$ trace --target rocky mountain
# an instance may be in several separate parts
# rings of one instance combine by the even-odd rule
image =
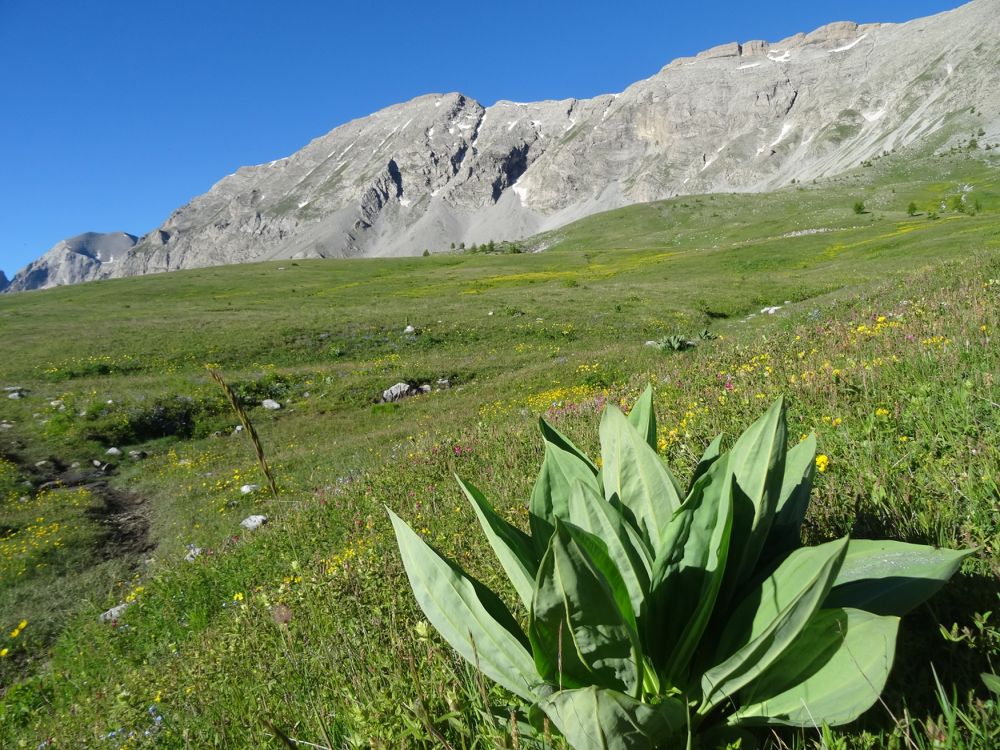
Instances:
[[[38,259],[17,273],[10,281],[5,291],[18,291],[45,288],[112,276],[117,265],[136,244],[138,237],[121,232],[109,233],[88,232],[59,242]]]
[[[5,291],[9,285],[9,281],[6,276],[4,272],[0,269],[0,292]]]
[[[709,191],[767,191],[792,182],[837,174],[881,153],[906,146],[935,133],[967,137],[972,115],[988,141],[1000,139],[1000,78],[994,74],[1000,54],[999,0],[975,0],[955,10],[902,24],[835,23],[773,43],[758,40],[720,45],[694,57],[674,60],[655,75],[614,95],[531,103],[500,101],[488,108],[459,93],[426,95],[342,125],[286,158],[236,171],[178,210],[160,226],[109,260],[59,245],[15,277],[10,289],[22,289],[83,280],[270,259],[410,255],[447,248],[451,243],[521,238],[599,211],[634,203]]]

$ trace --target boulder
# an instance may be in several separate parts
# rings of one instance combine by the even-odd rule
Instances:
[[[282,408],[280,403],[272,399],[266,399],[261,402],[262,407],[268,410],[278,410]]]
[[[127,609],[131,606],[131,602],[123,602],[107,610],[99,615],[99,621],[103,623],[112,623],[118,620]]]
[[[268,522],[268,517],[265,515],[254,514],[256,515],[251,515],[241,521],[239,525],[248,531],[255,531]]]

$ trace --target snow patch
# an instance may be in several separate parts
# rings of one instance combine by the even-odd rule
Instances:
[[[520,120],[513,120],[508,123],[507,131],[509,132],[516,126],[519,121]]]
[[[512,185],[512,190],[518,197],[523,204],[527,199],[528,192],[527,188],[518,184]]]
[[[428,138],[433,137],[435,129],[432,125],[426,132],[426,135]]]
[[[783,123],[781,131],[776,140],[769,144],[769,148],[773,148],[783,141],[786,136],[795,128],[791,123],[786,122]]]
[[[767,53],[768,59],[774,62],[788,62],[791,58],[791,51],[789,50],[782,52],[778,50],[772,50]]]
[[[886,111],[884,107],[874,112],[862,112],[862,115],[867,122],[873,122],[879,119],[884,115]]]
[[[308,205],[311,201],[309,200],[304,200],[306,201],[299,202],[297,205],[298,209],[301,209]]]
[[[739,65],[735,70],[742,70],[754,68],[759,66],[763,63],[759,62],[750,63]]]
[[[402,198],[400,198],[399,201],[400,205],[406,208],[410,207],[412,203],[412,201],[408,199]]]
[[[853,41],[847,44],[837,48],[830,50],[830,53],[836,53],[846,51],[851,49],[854,47],[868,36],[867,32]]]

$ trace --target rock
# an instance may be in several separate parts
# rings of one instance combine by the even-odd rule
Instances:
[[[260,485],[255,483],[251,484],[246,484],[241,486],[240,490],[241,494],[246,495],[254,492],[260,489]]]
[[[99,615],[99,621],[103,623],[112,623],[119,619],[126,610],[131,606],[132,602],[122,602]]]
[[[3,388],[4,391],[9,393],[12,392],[21,392],[25,390],[22,386],[8,386]]]
[[[771,306],[769,307],[765,307],[759,311],[763,314],[767,314],[772,315],[782,309],[782,306]]]
[[[199,557],[202,553],[202,548],[189,544],[187,547],[188,551],[183,559],[187,562],[192,562]]]
[[[232,433],[233,436],[238,435],[242,433],[244,429],[242,423],[241,425],[237,425],[234,429]]]
[[[147,451],[139,450],[130,450],[128,454],[129,458],[135,461],[142,460],[148,457]]]
[[[51,465],[51,462],[47,460],[41,460],[35,463],[35,467],[39,468],[43,468],[48,466]]]
[[[381,403],[387,403],[396,402],[406,398],[430,392],[431,388],[429,384],[414,386],[406,382],[400,382],[383,391],[381,398]]]
[[[281,404],[276,401],[272,399],[266,399],[261,402],[262,407],[268,410],[278,410],[282,408]]]
[[[269,521],[267,515],[251,515],[240,522],[240,526],[249,531],[253,531],[258,529]]]
[[[416,333],[416,328],[415,330],[414,326],[408,324],[404,329],[403,333],[406,334],[412,334]]]
[[[15,391],[8,394],[8,398],[12,400],[18,400],[22,398],[23,393],[19,391]]]
[[[445,378],[441,378],[437,380],[437,385],[440,389],[445,390],[450,388],[451,386],[450,380]]]
[[[648,347],[654,347],[658,348],[660,347],[660,343],[656,341],[652,340],[647,340],[644,345]]]
[[[116,447],[111,447],[106,451],[106,455],[117,457],[122,455],[122,451]]]

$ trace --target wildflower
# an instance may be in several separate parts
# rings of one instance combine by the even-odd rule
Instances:
[[[889,411],[884,408],[878,408],[875,412],[875,416],[879,418],[885,418],[889,416]]]
[[[818,454],[815,459],[816,465],[817,470],[821,473],[826,472],[829,464],[829,459],[827,455],[823,454]]]
[[[233,601],[237,601],[242,602],[244,599],[244,595],[242,592],[238,592],[233,595]]]
[[[9,653],[9,649],[5,647],[5,648],[0,649],[0,658],[6,657]]]

